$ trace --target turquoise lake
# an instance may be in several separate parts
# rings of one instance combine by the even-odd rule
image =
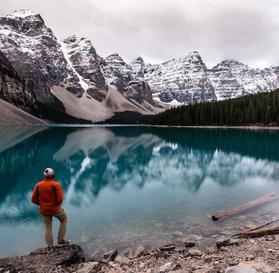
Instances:
[[[56,179],[62,184],[65,195],[64,207],[69,217],[68,238],[84,247],[89,255],[97,251],[106,251],[112,249],[124,251],[138,244],[153,247],[187,238],[207,242],[223,235],[230,235],[242,230],[278,217],[279,203],[275,202],[218,223],[211,222],[210,216],[214,213],[251,200],[273,191],[277,192],[279,184],[279,131],[257,131],[233,129],[208,129],[162,128],[128,126],[98,127],[56,127],[52,128],[34,127],[2,127],[0,134],[0,256],[24,254],[39,247],[44,246],[42,221],[38,212],[38,208],[31,203],[30,198],[34,184],[43,178],[42,173],[47,166],[56,170]],[[58,225],[55,220],[55,234]]]

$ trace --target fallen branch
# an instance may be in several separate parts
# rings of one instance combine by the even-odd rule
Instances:
[[[254,208],[259,206],[276,200],[279,199],[279,195],[275,193],[269,193],[259,198],[241,205],[238,207],[229,209],[229,210],[219,213],[216,214],[212,216],[212,220],[215,221],[221,220],[223,219],[231,216],[245,211],[249,209]]]
[[[242,238],[250,238],[263,236],[267,235],[278,234],[279,232],[279,226],[275,226],[277,227],[265,228],[259,229],[252,231],[248,231],[242,232],[238,234],[237,233],[237,237]]]
[[[274,220],[266,223],[263,225],[250,229],[247,230],[243,232],[238,233],[233,235],[232,237],[237,237],[242,235],[245,234],[255,231],[259,230],[278,221],[279,221],[279,218],[278,218]]]

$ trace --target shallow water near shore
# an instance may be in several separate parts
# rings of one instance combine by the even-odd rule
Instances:
[[[82,245],[89,255],[100,250],[118,249],[124,251],[138,244],[154,247],[171,242],[178,242],[186,238],[207,242],[215,240],[219,236],[233,234],[250,227],[264,223],[276,217],[279,203],[275,202],[218,223],[211,222],[210,216],[217,211],[226,209],[251,200],[272,191],[278,191],[279,181],[279,131],[251,131],[232,129],[164,128],[115,126],[111,127],[98,126],[90,128],[63,127],[51,128],[17,127],[1,127],[1,136],[0,143],[0,256],[6,256],[24,254],[43,245],[43,226],[38,210],[30,201],[31,192],[35,183],[42,178],[42,171],[49,166],[54,168],[57,174],[56,179],[62,183],[65,194],[64,207],[69,215],[68,237],[74,242]],[[56,220],[53,231],[57,230]]]

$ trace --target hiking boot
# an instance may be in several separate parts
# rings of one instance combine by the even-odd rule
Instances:
[[[69,240],[60,240],[62,241],[58,241],[58,245],[68,245],[72,242]]]

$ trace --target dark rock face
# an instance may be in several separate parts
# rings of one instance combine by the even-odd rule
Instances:
[[[152,93],[149,85],[144,81],[131,81],[130,83],[129,81],[127,97],[131,98],[141,103],[145,100],[149,102],[150,104],[154,104],[153,103]]]
[[[0,267],[3,272],[16,272],[31,273],[46,273],[54,268],[59,265],[64,266],[69,266],[76,263],[83,262],[85,258],[83,251],[81,247],[77,245],[69,245],[67,246],[59,246],[55,247],[50,251],[48,253],[46,248],[40,249],[30,253],[29,255],[16,257],[11,257],[0,259]]]
[[[130,65],[131,65],[133,71],[134,77],[137,77],[142,79],[144,78],[145,64],[145,63],[142,57],[140,57],[142,56],[138,57],[132,61]]]
[[[67,120],[73,118],[87,120],[98,121],[112,116],[114,109],[110,109],[106,104],[100,104],[108,97],[108,84],[114,85],[127,99],[142,103],[148,102],[153,103],[150,87],[142,78],[136,77],[131,68],[116,54],[112,55],[104,60],[98,55],[90,40],[71,36],[62,42],[58,41],[51,29],[46,26],[40,15],[26,10],[21,10],[0,18],[0,49],[7,58],[28,90],[32,90],[33,102],[40,111],[36,112],[37,116],[57,122],[58,120],[64,122],[64,116],[68,115]],[[11,92],[5,95],[5,99],[15,103]],[[130,102],[122,103],[124,111],[129,107]],[[24,104],[21,99],[17,97],[18,105]],[[150,107],[144,110],[148,112],[155,110]],[[138,111],[142,111],[141,106],[136,106]],[[62,115],[61,119],[57,117]]]
[[[74,69],[80,74],[89,86],[92,86],[98,89],[107,91],[107,87],[105,79],[101,71],[100,64],[100,58],[97,54],[95,49],[92,44],[90,40],[85,38],[78,38],[75,36],[71,36],[64,40],[68,54],[70,60],[72,64]]]
[[[28,13],[25,11],[14,13],[5,17],[0,17],[0,48],[10,62],[21,78],[27,82],[33,90],[37,100],[43,103],[50,104],[55,104],[56,102],[50,91],[51,86],[65,83],[67,78],[74,78],[75,80],[66,84],[72,85],[80,88],[77,77],[67,66],[67,62],[64,57],[60,44],[54,35],[51,29],[47,27],[39,14]]]
[[[135,63],[133,66],[128,64],[117,54],[111,54],[102,61],[101,64],[102,70],[105,77],[110,84],[115,86],[123,95],[129,99],[131,99],[141,103],[145,100],[151,104],[155,103],[153,102],[152,93],[149,84],[142,78],[143,72],[144,63],[143,58],[137,59],[139,63],[140,67],[139,66],[139,71],[135,70],[134,72],[133,67],[137,70]]]
[[[36,109],[35,100],[33,92],[26,86],[25,82],[21,80],[21,79],[17,73],[2,52],[0,50],[0,97],[8,102],[9,102],[28,112],[34,112]]]

